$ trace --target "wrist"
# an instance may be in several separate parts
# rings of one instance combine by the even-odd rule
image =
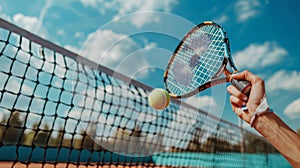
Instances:
[[[250,122],[249,121],[250,127],[253,127],[254,123],[255,121],[256,123],[257,118],[262,115],[268,113],[273,112],[270,108],[268,104],[265,96],[264,96],[261,101],[259,106],[258,106],[256,110],[252,115]]]

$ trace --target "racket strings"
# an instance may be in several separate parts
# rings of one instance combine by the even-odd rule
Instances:
[[[195,82],[193,87],[198,87],[199,85],[204,83],[211,79],[216,73],[216,72],[219,68],[219,64],[218,60],[222,61],[222,57],[220,57],[219,53],[220,52],[213,48],[220,48],[215,46],[217,46],[221,43],[220,42],[219,40],[212,39],[211,46],[205,53],[201,55],[201,61],[200,59],[201,64],[199,64],[199,67],[201,68],[195,68]],[[218,33],[215,31],[211,33]],[[213,36],[211,37],[215,38],[217,37]]]
[[[209,75],[211,78],[214,74],[215,76],[216,71],[218,71],[220,64],[223,60],[224,56],[224,52],[223,41],[222,42],[223,37],[221,32],[219,29],[215,29],[212,33],[213,34],[212,39],[211,45],[207,52],[203,54],[202,58],[206,60],[203,60],[203,62],[207,63],[206,65],[207,69],[211,72]]]
[[[169,76],[167,80],[167,86],[169,90],[173,93],[177,95],[182,95],[192,91],[196,89],[196,88],[212,79],[218,72],[222,64],[224,57],[224,48],[223,41],[224,37],[220,29],[214,26],[204,26],[194,30],[184,41],[182,45],[176,54],[175,58],[169,70]]]

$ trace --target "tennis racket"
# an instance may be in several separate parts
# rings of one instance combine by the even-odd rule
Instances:
[[[251,89],[251,84],[247,81],[237,81],[230,76],[238,71],[233,61],[230,50],[230,45],[228,37],[224,29],[219,25],[211,21],[207,21],[200,24],[190,30],[179,44],[170,59],[164,75],[164,84],[166,89],[170,94],[171,97],[178,98],[186,98],[194,95],[204,90],[213,86],[227,82],[231,82],[237,89],[248,96]]]

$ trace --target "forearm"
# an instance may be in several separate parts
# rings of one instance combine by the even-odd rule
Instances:
[[[259,116],[254,123],[254,128],[264,136],[282,155],[290,162],[293,167],[300,167],[300,137],[292,130],[274,113],[266,113]]]

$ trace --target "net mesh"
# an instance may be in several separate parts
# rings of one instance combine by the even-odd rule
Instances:
[[[81,57],[54,44],[0,19],[0,132],[0,165],[10,167],[106,167],[127,166],[138,167],[233,167],[246,167],[250,166],[261,167],[286,165],[281,155],[272,147],[261,138],[225,121],[220,120],[186,104],[173,101],[163,114],[159,113],[148,106],[147,101],[147,95],[151,88],[127,77],[95,64]],[[176,134],[177,139],[173,139]]]

